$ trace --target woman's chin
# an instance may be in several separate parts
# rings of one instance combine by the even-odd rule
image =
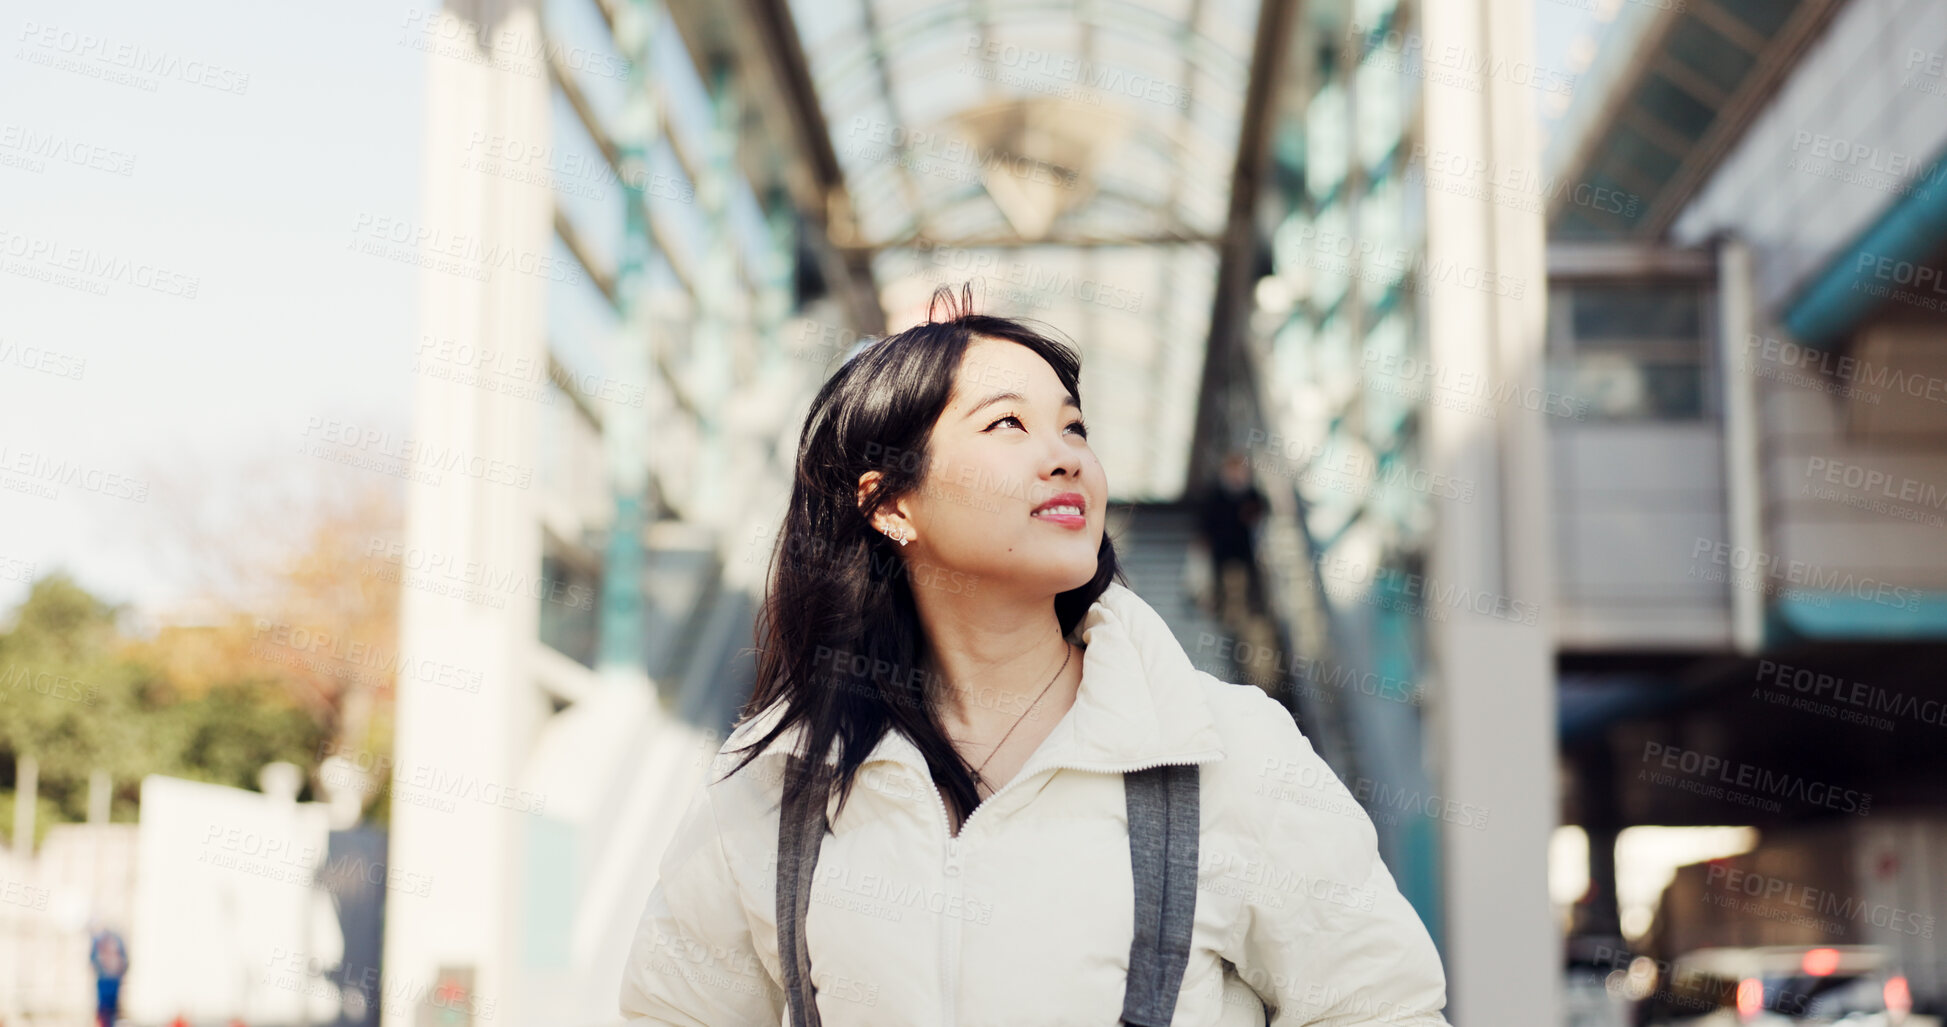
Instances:
[[[1088,552],[1086,560],[1076,559],[1062,559],[1055,561],[1049,566],[1044,566],[1043,575],[1047,581],[1047,590],[1055,594],[1070,591],[1088,584],[1096,575],[1098,563],[1094,552]]]

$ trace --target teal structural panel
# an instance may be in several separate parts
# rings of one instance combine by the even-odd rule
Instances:
[[[1792,640],[1896,640],[1947,639],[1947,593],[1888,586],[1871,596],[1826,592],[1783,598],[1773,607],[1767,619],[1766,648]]]
[[[617,26],[617,43],[631,63],[623,125],[616,138],[624,173],[617,175],[625,200],[625,222],[617,279],[618,313],[626,329],[615,350],[621,366],[609,371],[627,380],[648,381],[652,366],[648,325],[642,306],[653,245],[643,169],[660,128],[651,35],[661,15],[661,5],[651,0],[624,0]],[[643,633],[644,529],[651,515],[648,491],[647,412],[614,407],[610,412],[604,440],[615,513],[604,551],[600,617],[599,649],[601,665],[643,668],[647,662]]]
[[[1947,309],[1947,268],[1929,262],[1947,238],[1947,150],[1940,151],[1915,178],[1915,187],[1892,203],[1879,219],[1833,258],[1789,304],[1782,322],[1797,341],[1818,348],[1829,348],[1845,338],[1879,305],[1888,300],[1895,289],[1936,300],[1935,309]]]

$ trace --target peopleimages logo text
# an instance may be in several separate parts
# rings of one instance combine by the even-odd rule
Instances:
[[[1788,773],[1779,773],[1747,763],[1655,742],[1647,741],[1641,760],[1701,780],[1713,780],[1722,784],[1780,797],[1790,798],[1848,813],[1865,814],[1870,810],[1871,794],[1851,789],[1843,789]]]

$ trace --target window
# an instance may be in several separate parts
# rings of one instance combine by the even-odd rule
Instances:
[[[1708,384],[1712,297],[1708,284],[1696,279],[1581,281],[1556,284],[1550,292],[1549,389],[1578,406],[1586,404],[1589,419],[1685,421],[1714,417],[1717,408]]]
[[[541,579],[538,598],[540,641],[592,670],[595,666],[599,653],[600,598],[602,577],[598,554],[581,551],[560,542],[544,531]]]

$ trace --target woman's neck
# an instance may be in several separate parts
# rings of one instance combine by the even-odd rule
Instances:
[[[1062,679],[1078,680],[1080,650],[1064,639],[1051,597],[1045,606],[1026,607],[1012,604],[982,607],[967,603],[921,605],[919,614],[926,637],[927,685],[945,723],[976,737],[1013,725],[1036,699],[1062,689]]]

